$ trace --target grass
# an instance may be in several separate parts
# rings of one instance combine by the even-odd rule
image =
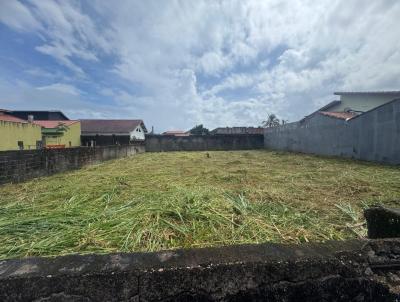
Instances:
[[[0,185],[0,259],[33,256],[50,256],[74,253],[94,253],[140,251],[152,251],[172,248],[214,246],[242,243],[277,242],[297,243],[309,241],[341,240],[365,236],[365,228],[363,224],[362,209],[373,203],[399,206],[400,194],[400,168],[355,161],[267,151],[237,151],[233,152],[209,152],[209,158],[205,152],[147,153],[128,158],[106,162],[75,171],[37,179],[19,184]]]

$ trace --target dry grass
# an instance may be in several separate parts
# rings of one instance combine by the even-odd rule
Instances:
[[[240,243],[322,241],[332,239],[340,240],[365,235],[365,229],[362,225],[362,209],[372,203],[395,204],[400,198],[400,168],[354,161],[265,151],[238,151],[234,152],[209,152],[210,158],[203,152],[149,153],[88,167],[81,170],[33,180],[25,183],[0,186],[0,258],[11,258],[38,255],[49,256],[72,253],[97,253],[121,251],[151,251],[170,248],[212,246]]]

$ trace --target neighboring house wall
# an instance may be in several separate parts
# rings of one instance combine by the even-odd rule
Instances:
[[[382,105],[391,101],[397,98],[400,98],[400,92],[398,95],[392,94],[386,95],[388,94],[370,94],[372,95],[364,94],[345,94],[340,96],[340,103],[330,108],[329,107],[329,111],[335,111],[339,112],[349,108],[355,111],[360,111],[365,112]]]
[[[265,129],[265,135],[264,140],[265,148],[270,149],[347,157],[350,158],[394,164],[400,164],[400,100],[395,100],[356,117],[346,122],[346,121],[319,114],[317,114],[302,122],[291,123],[283,126]]]
[[[42,140],[41,127],[37,125],[30,123],[9,122],[5,121],[0,121],[0,151],[11,150],[19,150],[18,141],[23,142],[23,147],[27,150],[32,149],[36,149],[37,142]]]
[[[81,126],[79,121],[68,126],[68,128],[64,131],[62,135],[54,135],[50,134],[48,135],[44,135],[44,142],[45,146],[54,145],[65,145],[65,147],[77,147],[81,145]]]
[[[133,140],[144,140],[145,138],[145,134],[144,130],[141,126],[137,126],[130,134],[130,139]]]

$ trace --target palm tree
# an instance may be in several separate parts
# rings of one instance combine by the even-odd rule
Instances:
[[[280,121],[275,114],[269,114],[266,120],[262,122],[262,126],[265,127],[275,127],[280,125]]]

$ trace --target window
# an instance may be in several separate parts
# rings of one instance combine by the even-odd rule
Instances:
[[[24,149],[24,145],[23,141],[18,141],[18,144],[19,150],[23,150]]]

